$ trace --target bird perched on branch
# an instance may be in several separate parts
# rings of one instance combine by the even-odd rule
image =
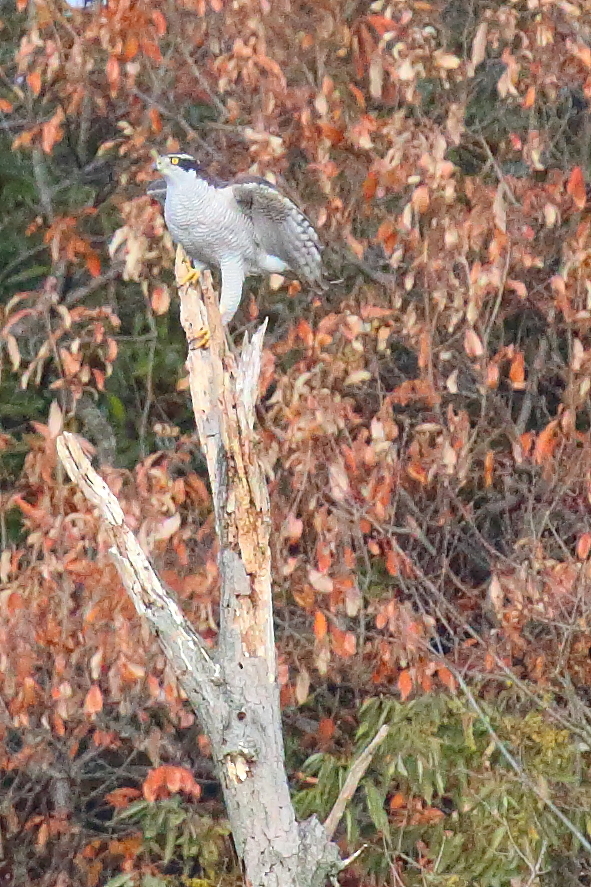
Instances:
[[[221,288],[220,309],[225,325],[233,317],[240,303],[244,281],[247,275],[291,272],[303,282],[317,289],[323,289],[321,247],[318,235],[310,222],[292,201],[266,179],[240,176],[228,182],[211,177],[190,155],[180,153],[160,156],[154,165],[164,178],[149,184],[148,193],[164,205],[164,218],[173,240],[182,246],[194,265],[183,282],[198,279],[201,269],[215,267],[221,271]]]

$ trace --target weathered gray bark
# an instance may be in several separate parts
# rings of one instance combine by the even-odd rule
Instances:
[[[123,513],[114,495],[92,467],[72,434],[63,434],[58,440],[58,452],[66,470],[99,510],[110,531],[113,544],[112,553],[124,583],[138,611],[149,619],[210,741],[215,764],[221,782],[234,841],[248,884],[254,887],[320,887],[341,868],[337,846],[330,841],[347,799],[351,797],[377,744],[386,736],[383,731],[360,758],[355,776],[348,781],[325,827],[315,817],[298,825],[291,801],[285,768],[272,615],[269,500],[263,474],[253,449],[253,431],[264,327],[259,329],[249,344],[246,340],[238,361],[228,349],[209,275],[205,274],[200,290],[181,285],[181,318],[189,344],[188,366],[192,399],[200,441],[207,458],[220,548],[221,602],[219,644],[213,658],[172,599],[167,594],[132,533],[125,524]],[[204,327],[212,332],[209,348],[192,347]]]

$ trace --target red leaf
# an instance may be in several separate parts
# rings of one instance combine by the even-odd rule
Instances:
[[[401,695],[402,701],[406,700],[412,691],[413,687],[413,682],[409,670],[405,669],[400,673],[397,684],[399,691]]]
[[[581,167],[577,166],[571,172],[567,185],[567,193],[572,197],[575,204],[578,209],[581,210],[585,207],[586,201],[586,190],[584,176]]]

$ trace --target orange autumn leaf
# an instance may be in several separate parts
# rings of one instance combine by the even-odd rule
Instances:
[[[165,18],[163,14],[160,10],[154,10],[151,14],[152,20],[154,23],[158,36],[165,36],[167,29],[167,23]]]
[[[35,844],[38,850],[42,850],[46,846],[49,836],[49,826],[48,822],[43,822],[40,827],[37,836]]]
[[[170,292],[167,286],[162,285],[155,287],[152,293],[151,302],[152,309],[156,315],[162,315],[166,313],[170,305]]]
[[[429,693],[433,690],[433,681],[431,675],[427,674],[428,673],[423,673],[420,680],[420,685],[424,692]]]
[[[383,245],[387,253],[392,253],[395,247],[399,237],[396,222],[393,218],[387,218],[379,226],[376,236],[377,240]]]
[[[421,185],[415,189],[411,198],[411,202],[414,209],[416,209],[419,214],[423,214],[428,208],[430,203],[429,190],[427,186]]]
[[[11,103],[7,100],[3,98],[0,98],[0,111],[7,113],[11,112],[13,107],[12,103]]]
[[[130,61],[135,58],[139,50],[139,41],[136,35],[130,33],[126,39],[123,48],[123,56],[126,61]]]
[[[93,252],[87,256],[86,261],[86,266],[92,277],[98,277],[101,272],[101,264],[99,256]]]
[[[151,127],[154,133],[159,134],[162,130],[162,122],[160,114],[157,109],[151,108],[148,113],[150,121]]]
[[[105,800],[112,806],[117,809],[123,809],[127,807],[132,800],[136,800],[141,797],[141,793],[138,789],[131,787],[122,787],[111,792],[105,795]]]
[[[389,804],[389,808],[391,811],[401,809],[406,806],[406,800],[405,796],[401,793],[397,791],[390,799]]]
[[[378,182],[377,172],[370,171],[365,180],[362,186],[362,190],[363,196],[366,200],[370,200],[374,197],[377,190]]]
[[[388,549],[385,560],[385,564],[387,572],[392,576],[397,576],[399,573],[399,566],[400,562],[398,554],[392,549]]]
[[[106,63],[105,70],[106,77],[109,84],[111,95],[114,96],[117,92],[120,81],[120,65],[118,60],[115,56],[111,55]]]
[[[334,719],[330,717],[324,717],[319,721],[317,732],[318,739],[323,743],[330,741],[334,734],[335,730],[335,726]]]
[[[314,618],[314,626],[313,628],[314,634],[317,640],[321,640],[326,636],[327,632],[327,620],[324,614],[320,610],[316,610]]]
[[[142,785],[142,791],[145,799],[152,802],[160,798],[166,798],[175,793],[181,791],[196,798],[200,797],[201,790],[190,771],[185,768],[169,765],[163,765],[151,770]]]
[[[530,109],[534,105],[536,97],[536,87],[532,85],[527,89],[524,97],[522,101],[522,107],[525,109]]]
[[[63,134],[62,124],[65,118],[64,112],[61,106],[60,106],[50,120],[43,124],[41,130],[41,143],[43,151],[48,154],[52,151],[53,147],[63,138]]]
[[[87,694],[84,703],[84,710],[86,714],[93,715],[101,711],[103,707],[103,697],[100,689],[97,684],[93,684]]]
[[[439,821],[445,816],[444,812],[438,808],[434,807],[429,807],[412,816],[412,824],[426,824],[430,825]]]
[[[401,696],[402,702],[406,700],[412,691],[413,687],[413,682],[409,670],[405,669],[400,673],[397,684]]]
[[[576,549],[577,557],[581,560],[585,560],[588,558],[591,551],[591,533],[585,532],[580,536],[578,540]]]
[[[41,74],[37,71],[33,71],[26,76],[27,83],[33,93],[34,96],[38,96],[40,92],[41,88]]]
[[[339,656],[343,658],[348,658],[354,655],[356,651],[356,635],[350,631],[344,631],[340,629],[335,625],[331,625],[330,630],[333,651]]]
[[[421,464],[415,461],[413,461],[408,465],[407,470],[409,476],[418,482],[423,485],[427,484],[429,479],[427,473]]]
[[[567,194],[572,197],[577,209],[581,210],[585,207],[586,201],[586,190],[584,176],[581,167],[577,166],[571,172],[567,185]]]
[[[553,420],[540,433],[537,437],[534,448],[533,457],[535,464],[541,465],[552,456],[559,440],[559,420]]]
[[[522,352],[518,352],[513,358],[509,370],[509,377],[514,390],[523,390],[525,387],[525,360]]]
[[[456,682],[454,677],[451,671],[445,666],[438,666],[437,672],[439,679],[450,692],[455,694],[456,690]]]
[[[120,856],[131,860],[135,858],[141,849],[142,845],[142,836],[135,834],[122,838],[117,838],[109,841],[108,846],[109,853],[115,856]]]

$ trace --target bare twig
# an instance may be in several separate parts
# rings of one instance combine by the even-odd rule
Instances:
[[[110,282],[115,280],[122,275],[124,268],[124,262],[113,262],[102,274],[97,277],[90,280],[88,284],[76,288],[72,290],[65,295],[64,302],[67,307],[70,307]]]
[[[535,794],[562,823],[589,853],[591,851],[591,844],[576,825],[555,805],[532,779],[508,749],[496,732],[486,714],[475,698],[459,671],[448,663],[451,670],[470,704],[484,725],[499,751],[517,775],[521,784],[526,786],[531,792]]]
[[[502,170],[492,152],[488,143],[482,134],[479,134],[478,137],[487,155],[489,161],[494,168],[499,182],[502,186],[507,197],[513,206],[519,206],[519,204],[507,182]]]
[[[384,724],[370,743],[358,757],[351,767],[344,784],[335,803],[324,824],[325,831],[331,840],[348,803],[351,799],[371,762],[376,750],[386,737],[389,731],[389,726]]]

